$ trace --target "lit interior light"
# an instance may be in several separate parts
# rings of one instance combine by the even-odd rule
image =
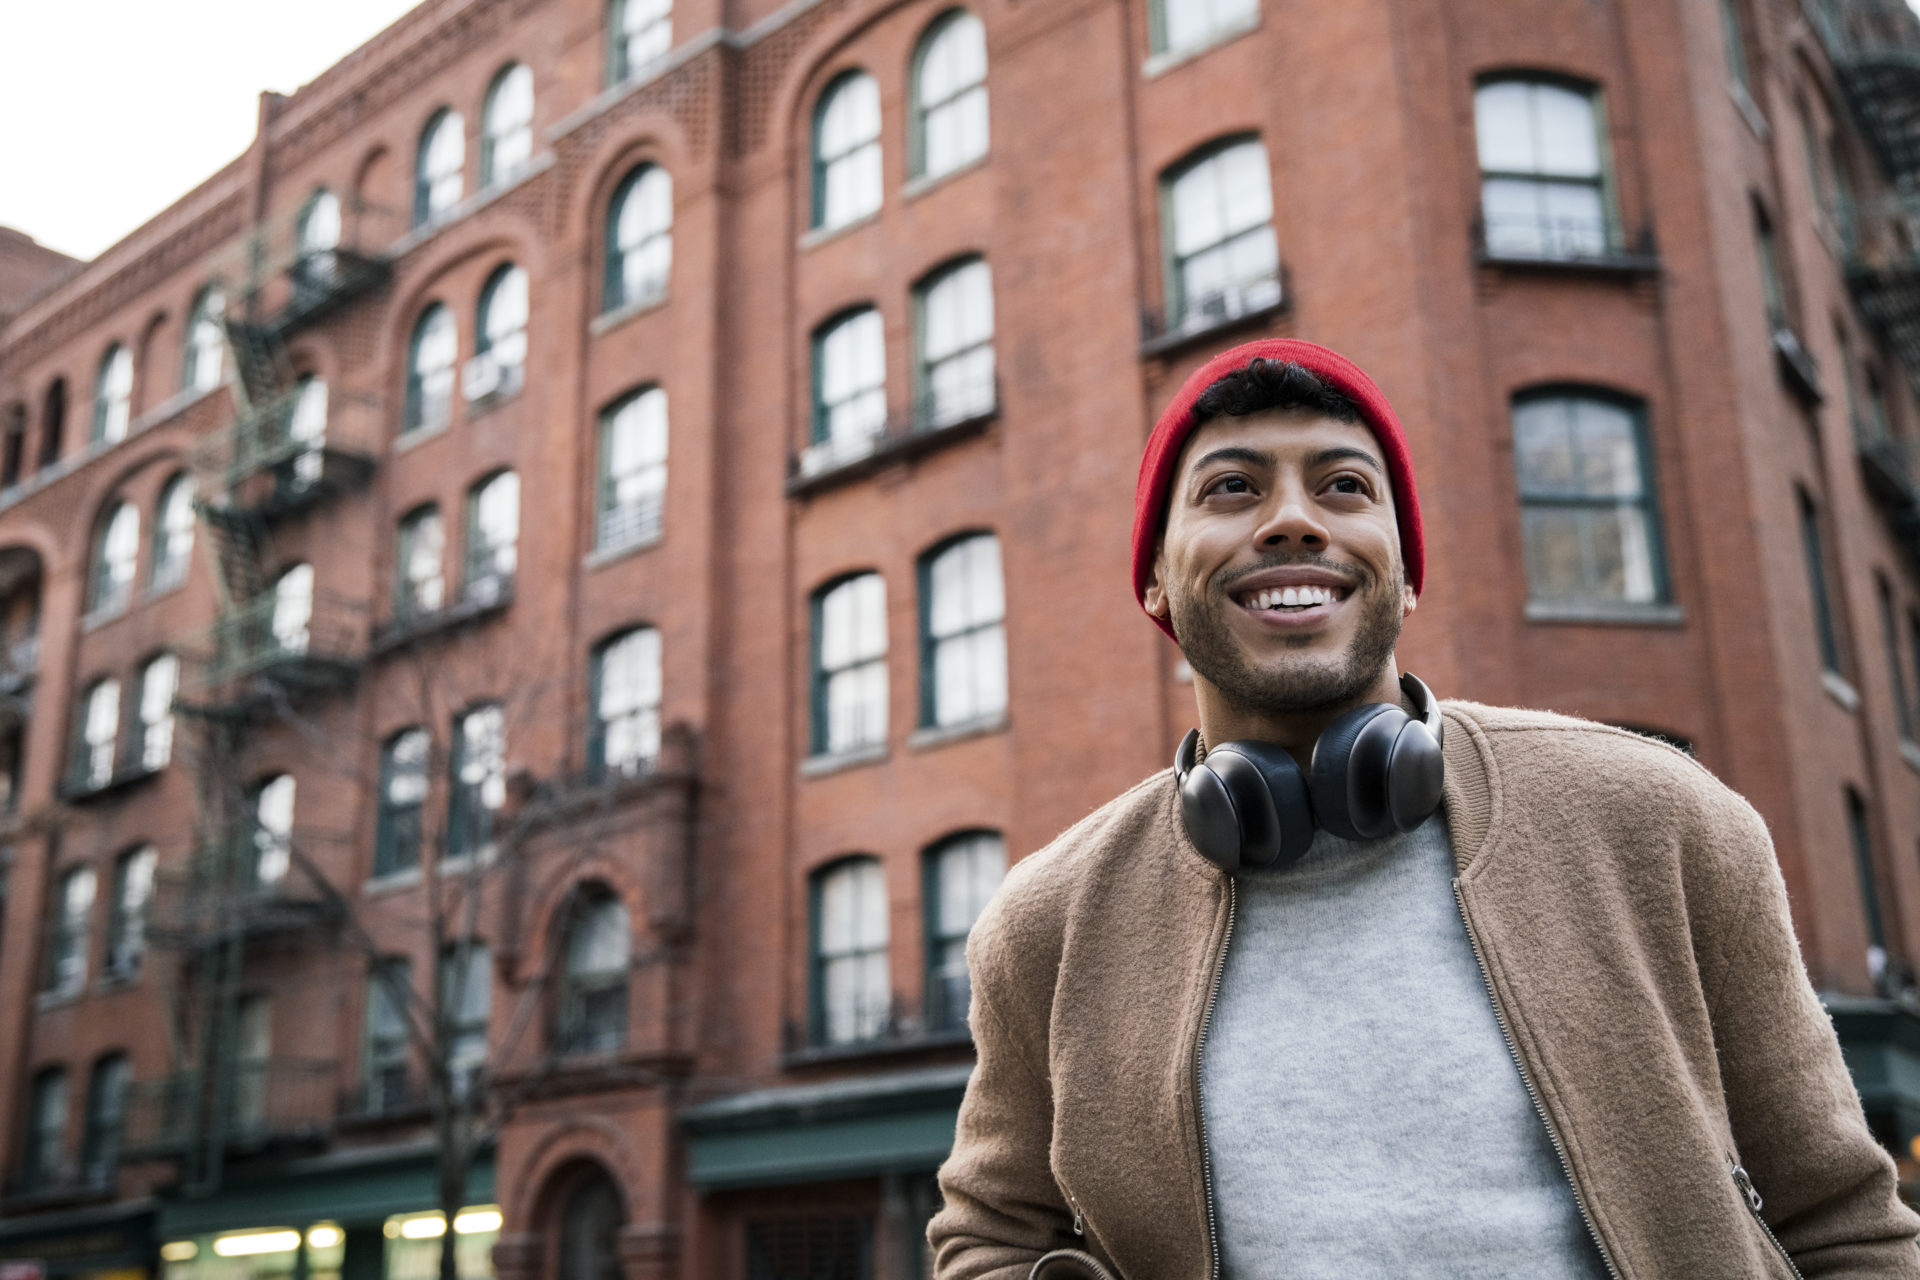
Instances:
[[[198,1255],[198,1244],[191,1240],[181,1240],[164,1243],[160,1250],[160,1255],[163,1260],[170,1262],[181,1262],[190,1261]]]
[[[454,1228],[457,1234],[472,1234],[498,1231],[503,1223],[503,1214],[496,1208],[479,1208],[462,1211],[454,1220]]]
[[[321,1224],[311,1228],[307,1235],[307,1242],[312,1248],[323,1249],[330,1248],[341,1243],[344,1237],[343,1229],[331,1224]]]
[[[445,1234],[445,1226],[444,1219],[438,1215],[407,1219],[400,1224],[400,1236],[411,1240],[439,1238]]]
[[[269,1230],[256,1232],[234,1234],[216,1238],[213,1245],[214,1252],[221,1257],[232,1257],[291,1251],[300,1246],[301,1236],[297,1230]]]

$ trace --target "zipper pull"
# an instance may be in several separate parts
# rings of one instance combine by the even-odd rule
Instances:
[[[1075,1198],[1069,1193],[1067,1197],[1070,1205],[1073,1209],[1073,1214],[1071,1230],[1076,1237],[1084,1237],[1084,1215]]]
[[[1750,1209],[1757,1215],[1761,1210],[1763,1205],[1762,1199],[1744,1168],[1736,1164],[1729,1167],[1736,1186],[1744,1196]]]

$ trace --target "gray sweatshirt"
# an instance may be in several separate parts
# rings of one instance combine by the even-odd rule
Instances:
[[[1553,1147],[1502,1035],[1450,887],[1455,864],[1445,822],[1439,814],[1408,835],[1358,845],[1321,833],[1302,862],[1286,870],[1239,875],[1237,917],[1201,1068],[1202,1100],[1225,1280],[1603,1280],[1605,1273]]]

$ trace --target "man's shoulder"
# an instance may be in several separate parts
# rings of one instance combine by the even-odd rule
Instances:
[[[1681,747],[1650,734],[1558,712],[1448,700],[1441,704],[1447,717],[1470,731],[1507,791],[1526,793],[1543,787],[1561,795],[1589,793],[1597,800],[1631,802],[1667,811],[1684,810],[1701,819],[1758,818],[1749,803]]]

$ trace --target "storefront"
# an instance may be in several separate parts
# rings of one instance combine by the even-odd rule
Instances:
[[[1904,1189],[1912,1200],[1920,1190],[1920,1015],[1909,1005],[1891,1000],[1826,996],[1823,1001],[1835,1027],[1848,1068],[1874,1134],[1896,1156]]]
[[[437,1175],[433,1148],[338,1152],[279,1169],[270,1177],[241,1180],[211,1197],[165,1202],[158,1213],[160,1280],[436,1280],[447,1223],[435,1208]],[[499,1235],[501,1215],[494,1203],[494,1168],[490,1157],[475,1167],[469,1178],[469,1205],[456,1215],[451,1225],[461,1280],[493,1280],[492,1247]]]
[[[155,1214],[151,1200],[28,1216],[0,1222],[0,1267],[8,1276],[44,1280],[149,1280],[154,1262]]]

